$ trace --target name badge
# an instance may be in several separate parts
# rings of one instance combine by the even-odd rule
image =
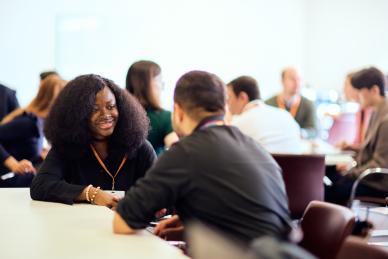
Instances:
[[[104,190],[104,192],[111,194],[115,196],[120,199],[124,198],[125,194],[125,192],[124,191],[112,190]]]

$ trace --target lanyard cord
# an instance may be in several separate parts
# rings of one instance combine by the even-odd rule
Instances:
[[[209,121],[200,126],[199,129],[203,129],[215,126],[218,126],[225,125],[224,121],[220,120],[216,120],[212,121]]]
[[[122,160],[120,165],[115,174],[116,175],[112,175],[100,157],[98,153],[94,147],[95,146],[91,145],[90,146],[92,150],[94,155],[98,161],[101,166],[105,171],[112,179],[112,190],[116,189],[115,188],[115,179],[118,174],[122,168],[127,159],[127,155],[126,153]]]
[[[292,116],[293,117],[295,118],[297,111],[298,111],[301,100],[301,97],[299,96],[298,95],[292,103],[289,111]],[[286,109],[285,102],[281,95],[278,95],[276,99],[277,103],[279,108],[287,110]]]
[[[224,116],[222,115],[215,115],[202,119],[204,120],[200,121],[194,130],[195,131],[210,127],[214,126],[218,126],[225,125],[224,120]]]

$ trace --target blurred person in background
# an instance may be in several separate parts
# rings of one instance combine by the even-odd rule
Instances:
[[[292,115],[299,125],[301,129],[301,134],[303,138],[312,139],[317,137],[316,113],[314,104],[300,93],[301,89],[301,81],[299,73],[295,68],[291,67],[287,67],[282,71],[281,76],[283,88],[282,92],[276,95],[265,101],[266,104],[283,109],[287,110]]]
[[[351,125],[351,127],[354,127],[355,133],[355,138],[350,142],[344,141],[337,144],[337,148],[338,147],[343,150],[358,151],[361,145],[364,140],[365,136],[373,109],[370,107],[363,107],[361,103],[360,104],[360,99],[358,95],[358,90],[353,87],[351,83],[351,78],[354,73],[350,73],[346,76],[343,89],[344,93],[345,100],[349,102],[354,102],[359,104],[360,106],[359,110],[355,113],[355,125]]]
[[[151,61],[142,60],[134,63],[129,68],[126,79],[126,89],[138,99],[140,103],[146,111],[147,115],[150,120],[151,128],[148,137],[148,139],[154,148],[157,154],[162,153],[165,149],[170,147],[174,142],[178,141],[178,136],[173,132],[171,121],[171,112],[164,110],[161,106],[160,95],[163,85],[161,74],[161,69],[159,65]]]
[[[373,168],[388,168],[388,102],[385,96],[385,79],[383,73],[378,69],[374,67],[370,67],[361,70],[353,74],[350,81],[352,86],[357,91],[361,107],[367,108],[371,108],[373,111],[365,137],[356,155],[356,166],[351,168],[351,164],[346,164],[337,166],[337,175],[328,176],[333,182],[332,186],[325,186],[325,200],[336,203],[343,204],[347,203],[354,182],[366,169]],[[357,195],[362,196],[368,196],[384,198],[388,196],[388,179],[378,175],[375,177],[369,177],[359,184],[357,190]]]
[[[243,133],[251,137],[263,146],[269,153],[302,153],[303,150],[300,136],[300,127],[288,112],[278,108],[267,105],[261,100],[258,84],[254,78],[247,76],[241,76],[228,83],[227,88],[227,102],[229,110],[233,116],[230,124],[240,129]]]
[[[16,109],[5,117],[0,123],[0,174],[3,176],[8,173],[11,172],[15,175],[9,178],[3,177],[0,181],[0,187],[25,187],[30,185],[33,175],[36,171],[36,166],[41,160],[40,153],[41,155],[43,140],[43,123],[49,112],[54,101],[65,85],[65,81],[55,75],[51,75],[40,82],[39,90],[37,94],[29,105],[23,108]]]

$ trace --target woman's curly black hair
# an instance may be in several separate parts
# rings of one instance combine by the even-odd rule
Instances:
[[[68,158],[80,158],[88,150],[93,138],[89,126],[89,119],[95,103],[96,94],[107,86],[114,94],[119,115],[118,121],[112,135],[109,139],[109,150],[117,150],[125,152],[131,149],[130,157],[143,144],[148,134],[149,126],[149,121],[144,110],[137,100],[125,90],[116,85],[113,81],[109,80],[98,75],[90,74],[79,76],[69,82],[59,95],[54,103],[50,112],[45,122],[45,135],[49,142],[63,155]]]

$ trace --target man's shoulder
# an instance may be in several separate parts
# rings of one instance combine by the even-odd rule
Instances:
[[[185,150],[187,152],[205,152],[204,154],[206,155],[206,151],[211,147],[215,146],[219,146],[220,143],[225,143],[226,140],[234,138],[239,138],[240,134],[242,134],[240,130],[236,126],[232,125],[224,125],[220,126],[216,126],[203,129],[196,131],[190,135],[182,139],[181,143],[178,143],[181,149]]]
[[[384,123],[388,122],[388,101],[386,98],[385,101],[382,105],[379,105],[378,109],[373,113],[377,115],[377,121],[380,123]]]
[[[383,102],[382,108],[384,111],[388,111],[388,100],[385,96],[384,100],[384,104]]]
[[[231,125],[239,127],[242,124],[252,122],[252,118],[253,118],[257,117],[260,112],[258,107],[255,107],[248,110],[241,113],[242,114],[235,115],[233,116],[231,121]]]
[[[307,98],[301,95],[301,105],[312,107],[313,107],[313,102]]]
[[[277,101],[276,103],[277,95],[275,95],[271,97],[266,100],[265,101],[266,104],[269,105],[273,106],[277,106]]]
[[[270,117],[276,116],[276,118],[278,118],[277,116],[282,116],[284,118],[288,119],[292,119],[293,121],[293,118],[288,111],[285,110],[277,107],[276,106],[266,105],[265,105],[262,110],[263,110],[263,113],[267,113]]]

